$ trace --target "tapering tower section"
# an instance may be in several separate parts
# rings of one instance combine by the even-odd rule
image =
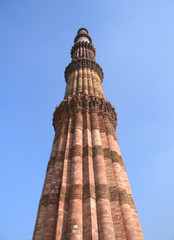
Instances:
[[[82,95],[86,94],[92,96],[96,96],[100,98],[104,98],[104,96],[103,89],[101,83],[103,80],[103,72],[100,66],[96,63],[95,59],[96,51],[92,43],[91,37],[88,35],[88,31],[83,28],[78,31],[77,35],[74,40],[74,45],[72,48],[71,53],[72,61],[67,67],[65,71],[65,78],[67,83],[65,95],[65,99],[69,97],[73,97],[73,96],[81,94]]]
[[[92,44],[92,41],[86,28],[80,28],[75,38],[71,53],[72,61],[66,68],[65,72],[66,88],[64,99],[55,110],[53,118],[53,122],[55,133],[51,155],[49,160],[44,184],[39,206],[38,213],[33,236],[33,240],[115,240],[142,240],[144,239],[131,191],[125,167],[121,155],[116,135],[117,116],[114,107],[105,99],[102,86],[103,76],[102,68],[95,61],[96,50]]]

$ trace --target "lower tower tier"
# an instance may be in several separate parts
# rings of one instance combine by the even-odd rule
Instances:
[[[115,240],[142,240],[144,239],[134,202],[131,191],[126,171],[115,132],[116,129],[117,119],[115,110],[110,103],[103,98],[79,94],[74,97],[69,97],[63,101],[56,109],[54,113],[53,122],[55,133],[51,155],[49,160],[43,189],[38,211],[33,240]]]

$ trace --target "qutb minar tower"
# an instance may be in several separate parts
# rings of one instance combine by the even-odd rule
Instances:
[[[144,239],[130,187],[126,171],[115,132],[117,124],[117,116],[114,108],[109,101],[105,99],[102,86],[103,76],[103,72],[100,66],[95,60],[96,51],[86,28],[80,28],[75,39],[71,52],[72,62],[66,67],[65,74],[65,79],[67,84],[64,99],[55,110],[53,118],[53,123],[55,131],[55,135],[51,154],[47,169],[46,176],[40,201],[34,233],[33,240],[140,240]]]

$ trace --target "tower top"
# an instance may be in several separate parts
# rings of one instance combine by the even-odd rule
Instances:
[[[85,28],[80,28],[77,33],[76,38],[75,36],[74,43],[76,43],[82,41],[90,43],[92,43],[92,41],[91,37],[90,37],[87,29]]]
[[[89,34],[87,29],[85,28],[80,28],[77,33],[78,34],[82,33]]]

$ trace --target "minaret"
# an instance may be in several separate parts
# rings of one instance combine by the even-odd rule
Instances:
[[[41,197],[34,231],[33,240],[118,240],[142,240],[144,239],[130,187],[129,182],[117,139],[116,134],[117,116],[114,108],[109,101],[105,99],[102,86],[103,76],[103,72],[100,66],[95,60],[96,50],[92,44],[92,40],[88,33],[87,29],[82,28],[77,32],[71,52],[72,62],[65,68],[65,80],[67,84],[64,99],[55,110],[53,117],[53,122],[55,133],[51,155],[48,164],[45,180]]]

